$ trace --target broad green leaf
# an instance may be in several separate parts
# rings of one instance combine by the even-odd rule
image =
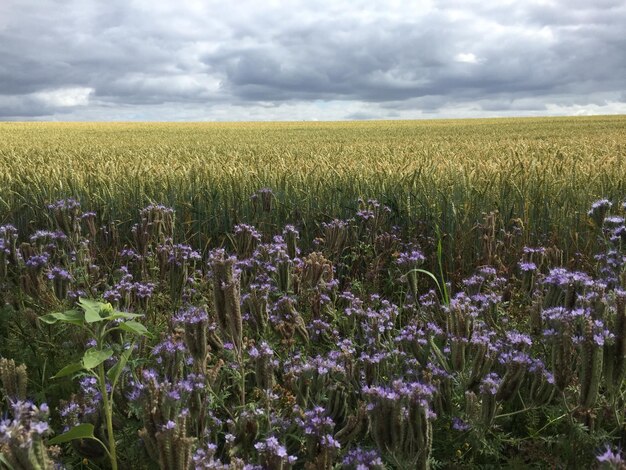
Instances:
[[[54,379],[64,377],[73,374],[79,371],[84,369],[83,364],[79,363],[74,363],[66,366],[61,369],[57,374],[52,377]]]
[[[146,327],[140,323],[132,320],[120,324],[118,327],[119,328],[124,331],[143,336],[147,335],[148,331]]]
[[[89,423],[84,423],[78,425],[66,432],[48,441],[48,443],[52,445],[61,444],[73,440],[78,439],[95,438],[94,433],[94,426]]]
[[[77,325],[82,325],[84,322],[84,313],[74,310],[70,310],[65,312],[58,312],[45,315],[39,317],[39,320],[45,323],[50,324],[54,324],[60,321],[61,322],[69,323]]]
[[[99,350],[95,348],[91,348],[85,352],[82,360],[82,364],[84,368],[90,370],[96,367],[103,362],[109,358],[114,354],[112,349],[103,350]]]
[[[127,363],[134,348],[135,344],[134,342],[131,346],[122,353],[119,361],[108,371],[107,375],[112,385],[115,386],[120,375]]]
[[[79,305],[84,309],[85,313],[85,321],[88,323],[93,323],[101,321],[105,319],[105,317],[101,316],[101,311],[105,311],[103,313],[113,312],[112,306],[108,303],[104,303],[92,300],[80,298],[79,301]]]

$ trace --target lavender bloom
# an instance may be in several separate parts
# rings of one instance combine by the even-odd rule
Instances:
[[[259,442],[254,445],[255,449],[263,456],[267,462],[279,462],[292,464],[297,461],[297,457],[288,455],[286,448],[282,445],[280,443],[276,437],[271,436]]]
[[[349,222],[344,220],[337,219],[333,219],[333,220],[327,223],[322,223],[322,228],[326,230],[339,230],[347,228],[349,226]]]
[[[425,409],[429,410],[429,401],[436,391],[436,387],[432,384],[422,383],[417,381],[408,383],[401,380],[394,380],[390,387],[384,386],[364,386],[362,392],[370,401],[370,409],[375,408],[378,403],[386,401],[396,402],[405,399],[411,402],[417,403]]]
[[[321,438],[324,435],[332,432],[335,424],[332,419],[328,416],[325,408],[318,406],[313,409],[309,410],[304,413],[304,419],[298,418],[296,421],[306,435],[316,436]]]
[[[414,249],[413,250],[405,252],[400,253],[396,261],[396,265],[403,267],[416,267],[422,264],[426,259],[422,252],[418,250]]]
[[[356,214],[356,216],[364,221],[368,221],[369,220],[374,219],[375,215],[374,211],[362,209],[364,210],[359,210]]]
[[[150,215],[153,212],[160,212],[166,214],[170,214],[170,215],[174,214],[174,209],[160,204],[150,204],[144,208],[140,211],[140,215],[143,217]]]
[[[531,247],[525,246],[523,249],[523,253],[526,254],[530,255],[535,254],[545,254],[546,250],[544,247]]]
[[[155,288],[155,284],[150,282],[133,282],[133,276],[129,272],[128,268],[124,266],[119,270],[122,276],[118,283],[108,290],[103,295],[104,299],[112,303],[116,302],[127,307],[131,306],[137,301],[144,302],[152,296]]]
[[[52,280],[71,281],[72,277],[70,273],[66,270],[62,268],[58,267],[53,267],[47,275],[48,280]]]
[[[175,356],[179,353],[184,353],[188,351],[184,343],[181,339],[171,337],[167,337],[166,339],[156,345],[152,350],[152,355],[157,356],[156,363],[161,363],[163,359],[161,358],[171,357]]]
[[[80,203],[76,199],[72,198],[64,199],[59,200],[54,203],[48,205],[48,208],[52,210],[72,210],[80,208]]]
[[[293,237],[294,235],[296,239],[299,239],[299,232],[296,228],[295,226],[288,224],[289,225],[285,225],[285,226],[282,233],[283,237],[286,237],[287,234],[293,234]]]
[[[597,461],[603,463],[610,465],[610,468],[613,468],[617,470],[623,468],[626,461],[622,456],[621,449],[617,448],[614,452],[608,444],[605,449],[604,453],[596,456]]]
[[[320,440],[320,445],[322,448],[331,449],[340,449],[342,444],[333,438],[332,434],[327,434],[323,436],[322,436]]]
[[[234,231],[235,235],[245,234],[249,236],[258,242],[261,242],[262,236],[260,232],[258,232],[254,226],[247,224],[239,224],[234,226]]]
[[[17,238],[18,231],[16,227],[11,224],[8,224],[0,226],[0,237],[7,239],[13,238]]]
[[[463,432],[468,430],[472,427],[460,418],[456,417],[455,417],[452,420],[452,429]]]
[[[623,225],[625,221],[624,217],[618,216],[609,216],[604,219],[604,226],[607,227],[612,227],[610,228],[617,227]]]
[[[258,349],[256,346],[251,346],[248,351],[250,357],[256,359],[256,358],[265,357],[271,358],[274,356],[274,352],[268,343],[263,341],[258,345]]]
[[[174,322],[177,324],[182,324],[193,325],[209,321],[208,320],[208,314],[204,308],[196,307],[188,307],[188,308],[180,310],[178,314],[174,318]]]
[[[171,248],[169,255],[168,262],[174,265],[181,266],[185,262],[192,261],[196,261],[201,259],[200,253],[188,245],[182,244],[174,244]]]
[[[513,330],[506,333],[506,337],[508,341],[511,345],[520,346],[526,346],[531,347],[532,343],[530,336],[518,332]]]
[[[601,209],[605,209],[607,210],[611,208],[612,207],[612,203],[607,199],[601,199],[592,203],[590,211],[589,210],[588,215],[591,215],[593,211]]]
[[[342,462],[343,468],[358,470],[383,470],[384,465],[380,456],[376,450],[366,450],[359,447],[350,450],[345,456]]]
[[[16,444],[23,447],[31,446],[34,436],[42,436],[48,434],[49,430],[48,420],[49,410],[45,403],[38,407],[29,401],[16,401],[10,403],[12,418],[7,418],[0,421],[0,445],[5,444]]]
[[[587,213],[592,219],[598,227],[602,227],[606,215],[611,207],[612,207],[612,203],[607,199],[601,199],[596,201],[591,205],[591,209]]]
[[[208,442],[204,447],[198,448],[192,457],[194,470],[228,470],[232,469],[231,465],[222,463],[220,459],[216,459],[215,454],[217,450],[217,446]],[[248,466],[243,468],[247,470]]]
[[[495,373],[489,373],[483,379],[480,385],[480,389],[481,393],[489,395],[496,395],[502,379]]]
[[[140,261],[143,257],[135,250],[131,248],[125,248],[121,250],[120,255],[121,258],[129,262],[132,261]]]
[[[533,272],[537,270],[537,265],[533,262],[521,262],[517,264],[521,272]]]
[[[549,285],[553,285],[561,287],[566,287],[569,285],[578,285],[587,287],[591,287],[594,283],[592,278],[585,273],[576,271],[572,272],[564,268],[555,268],[550,270],[543,283]]]
[[[255,210],[265,212],[270,212],[272,208],[272,202],[275,197],[273,192],[270,188],[262,188],[257,190],[254,194],[250,196],[250,199],[253,203]]]
[[[34,244],[41,245],[45,243],[49,243],[63,242],[67,240],[67,236],[63,232],[57,231],[54,232],[45,230],[37,230],[34,234],[30,236],[30,242]]]
[[[26,262],[26,266],[35,270],[45,267],[49,263],[50,257],[48,253],[45,252],[39,255],[34,255],[29,258]]]

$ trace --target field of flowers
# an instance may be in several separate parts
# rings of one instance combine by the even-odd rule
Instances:
[[[591,119],[454,122],[384,124],[252,125],[174,126],[185,149],[180,155],[153,135],[154,151],[150,151],[149,125],[106,126],[45,124],[40,140],[27,140],[37,125],[11,124],[0,128],[8,137],[0,146],[0,330],[0,469],[252,469],[625,468],[626,428],[626,169],[624,165],[624,117]],[[244,136],[227,151],[206,146],[206,162],[199,160],[206,133]],[[296,136],[301,126],[310,147],[308,160]],[[110,147],[87,159],[108,131]],[[267,141],[295,138],[271,151]],[[431,169],[407,181],[406,175],[430,165]],[[435,135],[421,141],[412,134],[428,130]],[[74,150],[66,145],[67,133],[78,139]],[[287,163],[301,158],[308,173]],[[357,134],[369,145],[359,149],[353,142]],[[335,157],[353,153],[351,163]],[[313,136],[325,145],[310,146]]]

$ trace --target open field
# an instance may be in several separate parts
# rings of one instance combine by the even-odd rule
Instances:
[[[611,117],[328,123],[126,124],[5,123],[0,125],[0,220],[11,220],[19,228],[43,222],[39,208],[63,197],[75,197],[105,220],[131,221],[148,202],[163,203],[177,210],[182,237],[199,246],[231,229],[236,222],[250,219],[253,209],[248,197],[261,187],[272,188],[278,201],[271,218],[276,227],[297,221],[305,239],[309,241],[320,223],[355,212],[358,197],[377,199],[391,208],[393,222],[410,231],[419,221],[431,228],[436,224],[447,235],[447,252],[460,256],[476,255],[478,244],[474,229],[485,213],[498,209],[505,225],[518,218],[530,239],[550,236],[563,241],[568,254],[586,250],[587,234],[585,212],[592,201],[600,197],[617,198],[626,193],[626,116]]]
[[[0,470],[53,469],[60,463],[69,469],[356,470],[467,468],[623,468],[626,435],[626,117],[411,122],[221,124],[0,124]]]

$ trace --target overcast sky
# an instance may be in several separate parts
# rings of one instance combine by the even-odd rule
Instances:
[[[105,0],[0,0],[0,120],[227,120],[319,120],[505,116],[524,115],[626,114],[626,0],[414,1],[369,0],[297,1]]]

